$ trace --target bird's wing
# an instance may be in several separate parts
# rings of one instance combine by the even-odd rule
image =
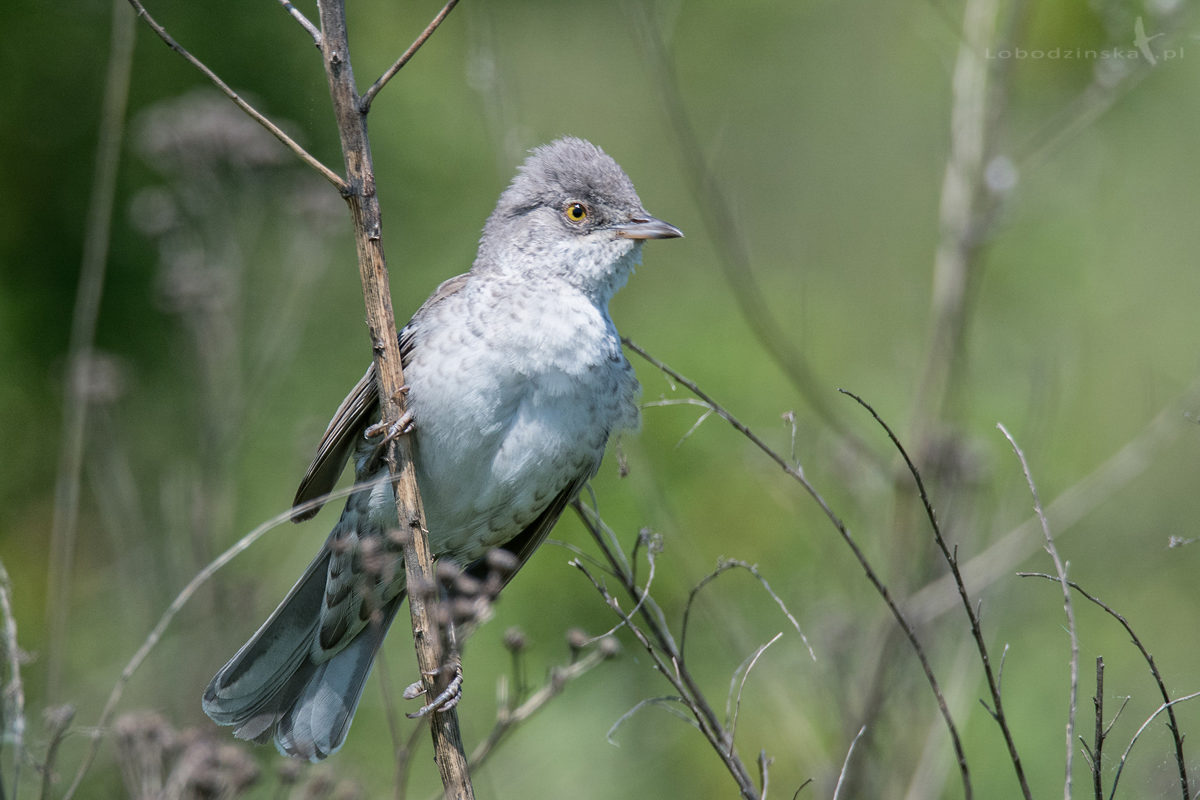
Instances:
[[[499,547],[516,556],[518,566],[501,576],[502,586],[507,584],[545,539],[567,506],[582,489],[590,478],[592,473],[588,473],[578,477],[566,486],[533,521],[514,537]],[[485,557],[477,560],[467,567],[466,572],[481,581],[486,579],[491,568]]]
[[[378,391],[375,366],[373,361],[363,376],[339,406],[320,441],[316,455],[301,481],[293,503],[293,507],[317,499],[333,490],[349,456],[363,430],[378,412]],[[296,522],[304,521],[316,515],[322,505],[317,505],[291,518]]]
[[[315,456],[302,479],[293,502],[293,507],[320,498],[333,490],[358,439],[378,413],[379,400],[375,366],[373,362],[339,406],[321,439]],[[465,284],[467,277],[465,273],[443,282],[425,302],[399,335],[402,365],[406,365],[414,342],[414,324],[426,310],[458,291]],[[305,521],[316,515],[322,505],[317,505],[292,517],[295,522]]]

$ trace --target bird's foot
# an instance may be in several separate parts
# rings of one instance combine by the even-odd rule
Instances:
[[[433,712],[443,712],[448,711],[456,707],[461,698],[464,675],[460,657],[456,654],[443,666],[431,673],[426,673],[429,678],[441,673],[446,670],[452,670],[453,675],[446,688],[431,701],[414,712],[405,714],[408,718],[415,719],[424,717]],[[403,693],[405,699],[412,700],[421,696],[425,691],[424,682],[419,680],[406,688]]]
[[[415,428],[414,416],[412,410],[406,410],[399,420],[389,426],[382,422],[376,423],[366,428],[364,432],[365,437],[369,439],[381,436],[384,436],[379,443],[380,447],[404,435],[411,433]]]

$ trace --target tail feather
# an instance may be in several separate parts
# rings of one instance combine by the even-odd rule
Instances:
[[[404,594],[386,604],[380,624],[368,625],[355,639],[332,657],[317,664],[311,656],[323,603],[330,553],[324,548],[271,616],[210,682],[202,697],[203,710],[218,724],[235,726],[235,736],[264,743],[274,737],[280,752],[317,761],[335,751],[344,740],[373,661]]]
[[[214,677],[204,692],[202,703],[205,712],[217,723],[225,725],[242,725],[268,707],[309,660],[309,654],[318,623],[326,580],[330,553],[323,548],[277,608],[258,630]]]
[[[401,596],[389,603],[379,624],[369,625],[342,650],[329,660],[317,665],[290,707],[279,718],[275,734],[276,745],[282,753],[315,761],[323,759],[337,750],[344,741],[378,650],[403,597]]]

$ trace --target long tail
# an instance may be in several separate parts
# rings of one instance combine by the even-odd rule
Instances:
[[[404,598],[403,592],[386,605],[379,623],[366,626],[347,646],[328,659],[315,663],[312,652],[323,602],[330,555],[327,547],[321,551],[268,620],[214,677],[202,696],[203,709],[217,724],[237,726],[235,736],[264,743],[273,737],[280,752],[318,762],[337,750],[343,743],[375,657],[396,612]]]

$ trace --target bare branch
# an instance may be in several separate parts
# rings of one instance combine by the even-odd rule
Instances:
[[[606,741],[613,746],[620,746],[613,737],[617,730],[621,726],[639,711],[644,708],[651,705],[660,706],[669,713],[696,728],[702,730],[698,722],[691,716],[675,708],[671,704],[676,703],[686,706],[687,702],[683,697],[673,696],[644,698],[619,717],[606,734]]]
[[[278,0],[284,8],[304,29],[311,36],[316,47],[320,49],[322,40],[322,35],[318,27],[308,20],[306,16],[296,8],[290,0]]]
[[[767,757],[765,750],[760,750],[757,762],[759,766],[761,793],[758,800],[766,800],[768,791],[769,781],[769,766],[773,763],[773,759]]]
[[[530,718],[563,692],[569,683],[581,677],[598,665],[616,655],[620,648],[615,639],[605,638],[581,658],[565,666],[552,668],[546,684],[515,708],[508,707],[503,689],[498,692],[502,698],[497,711],[496,720],[492,729],[484,740],[480,742],[470,756],[470,766],[472,770],[478,769],[488,758],[505,735],[517,726]]]
[[[1173,710],[1173,705],[1164,681],[1153,657],[1148,651],[1126,618],[1111,607],[1085,590],[1073,581],[1067,581],[1068,585],[1088,600],[1102,609],[1120,623],[1146,661],[1157,686],[1169,719],[1169,727],[1174,739],[1176,760],[1179,771],[1181,789],[1184,800],[1192,800],[1190,793],[1186,762],[1183,750],[1183,738]],[[1057,582],[1058,577],[1042,573],[1017,572],[1018,577],[1038,577]],[[1124,708],[1123,704],[1104,731],[1105,737]]]
[[[1109,795],[1110,800],[1115,797],[1117,786],[1125,764],[1134,745],[1143,732],[1157,716],[1165,710],[1170,710],[1174,705],[1200,697],[1200,692],[1195,692],[1162,704],[1145,720],[1135,733],[1126,749],[1121,756],[1114,776],[1114,780]]]
[[[345,195],[348,190],[347,182],[318,160],[287,134],[251,105],[230,87],[205,64],[176,42],[159,23],[155,21],[139,0],[128,0],[136,12],[170,49],[177,53],[204,75],[224,94],[246,113],[280,141],[304,162],[314,169],[341,193]]]
[[[343,152],[348,188],[344,195],[351,210],[368,327],[378,379],[381,424],[389,430],[405,412],[404,378],[395,317],[392,306],[389,276],[383,250],[381,213],[376,189],[365,107],[360,104],[352,68],[343,0],[325,0],[319,4],[323,58]],[[416,478],[410,437],[400,436],[389,441],[385,454],[392,480],[398,519],[406,545],[403,549],[407,587],[433,586],[433,556],[429,546],[424,510]],[[437,598],[411,590],[408,599],[418,665],[430,704],[442,697],[459,672],[444,667],[456,657],[446,637],[447,629],[436,622],[433,605]],[[469,800],[474,796],[455,708],[434,708],[430,722],[436,760],[447,797]]]
[[[732,740],[691,674],[667,627],[661,610],[648,594],[640,606],[640,615],[650,631],[649,635],[626,614],[605,587],[578,560],[572,564],[585,574],[613,611],[623,620],[630,631],[649,654],[655,666],[672,685],[691,714],[695,724],[718,754],[738,786],[743,800],[756,800],[760,793],[755,790],[749,771],[733,749]],[[623,557],[615,554],[600,525],[593,519],[594,512],[576,499],[572,506],[615,572],[624,592],[636,601],[642,594],[629,569],[622,567]]]
[[[920,472],[888,423],[882,419],[872,406],[854,393],[841,389],[840,391],[853,399],[869,413],[883,429],[904,461],[909,472],[913,477],[936,543],[951,572],[960,600],[969,620],[973,637],[982,663],[992,699],[992,706],[984,705],[1001,729],[1015,773],[1025,798],[1032,798],[1023,766],[1004,712],[999,674],[993,674],[989,652],[982,630],[982,624],[977,605],[973,605],[961,573],[956,552],[951,551],[942,534],[941,527],[927,492]]]
[[[386,483],[390,478],[382,477],[372,481],[355,484],[290,508],[260,524],[227,549],[191,578],[164,612],[143,643],[129,660],[112,689],[97,721],[91,730],[89,747],[80,763],[71,785],[63,796],[63,800],[70,800],[79,788],[86,773],[96,757],[102,736],[126,686],[157,644],[173,619],[199,589],[219,570],[252,545],[266,533],[308,510],[319,508],[330,500],[348,496],[369,487]]]
[[[1093,743],[1091,750],[1091,764],[1093,779],[1093,788],[1094,800],[1103,800],[1102,772],[1103,760],[1103,746],[1106,735],[1103,724],[1104,680],[1104,664],[1103,657],[1097,656],[1096,661],[1096,692],[1094,696],[1095,725]]]
[[[845,757],[835,788],[832,800],[838,800],[848,769],[852,754],[858,742],[865,732],[866,728],[864,725],[856,735],[852,741]]]
[[[85,237],[69,338],[61,439],[56,471],[46,604],[47,613],[46,696],[53,702],[57,694],[67,637],[68,601],[71,584],[78,522],[85,438],[89,407],[88,387],[93,366],[93,346],[105,279],[118,170],[125,126],[135,35],[135,21],[121,2],[113,0],[110,43],[92,183],[89,195]]]
[[[75,710],[72,706],[64,705],[46,709],[43,716],[48,728],[48,745],[44,763],[41,768],[42,774],[41,799],[48,800],[52,797],[51,787],[56,770],[55,765],[59,748],[67,734],[71,722],[75,714]]]
[[[360,107],[363,114],[367,113],[376,96],[382,89],[401,68],[406,65],[425,42],[440,25],[457,4],[459,0],[449,0],[446,4],[417,38],[392,66],[370,87],[360,100]]]
[[[768,594],[776,603],[797,632],[808,650],[811,658],[815,661],[816,657],[812,647],[796,619],[779,596],[771,587],[755,566],[744,561],[733,559],[723,559],[714,571],[700,580],[691,590],[683,612],[680,637],[680,653],[685,654],[687,629],[692,606],[700,590],[726,571],[739,568],[745,570],[758,580]]]
[[[1069,704],[1068,719],[1066,727],[1066,745],[1064,798],[1071,800],[1072,772],[1078,691],[1078,671],[1079,651],[1078,636],[1068,580],[1066,565],[1061,561],[1033,479],[1024,453],[1009,432],[1002,423],[997,423],[998,428],[1009,442],[1020,462],[1034,501],[1035,512],[1042,525],[1047,551],[1053,560],[1064,597],[1064,606],[1071,646]]]
[[[651,355],[627,338],[622,338],[624,345],[710,405],[716,413],[756,446],[788,475],[798,482],[819,506],[853,554],[869,581],[883,600],[917,656],[951,738],[955,752],[964,789],[964,797],[968,800],[973,796],[968,765],[961,739],[927,655],[917,636],[913,627],[873,568],[847,527],[812,484],[807,480],[798,466],[793,466],[723,407],[718,404],[694,383]]]
[[[730,752],[732,752],[733,743],[736,733],[738,718],[745,685],[751,671],[767,648],[780,639],[784,633],[779,632],[768,641],[760,646],[736,669],[731,677],[730,697],[727,701],[727,716],[729,720],[727,726]],[[729,708],[732,703],[732,712]]]
[[[21,655],[18,643],[16,622],[12,607],[12,590],[10,578],[2,562],[0,562],[0,621],[2,625],[0,632],[0,654],[4,657],[7,679],[0,690],[0,741],[11,741],[13,748],[13,765],[11,791],[14,798],[19,796],[21,768],[25,758],[24,739],[26,725],[23,686],[20,673]],[[0,791],[4,787],[0,781]]]
[[[1200,376],[1173,402],[1168,404],[1135,436],[1086,476],[1058,496],[1046,508],[1047,516],[1055,518],[1060,537],[1088,513],[1107,500],[1121,487],[1126,486],[1157,461],[1156,456],[1166,447],[1178,442],[1180,417],[1200,396]],[[964,580],[978,591],[1009,575],[1013,568],[1038,550],[1035,540],[1040,532],[1038,520],[1035,516],[1006,533],[961,566]],[[918,623],[924,624],[947,612],[956,604],[952,576],[945,576],[931,582],[909,597],[903,605]]]
[[[634,606],[627,616],[631,617],[637,614],[650,594],[651,587],[653,583],[656,569],[656,560],[655,556],[657,551],[653,548],[647,548],[647,560],[649,569],[645,585],[637,598]],[[586,640],[585,644],[591,644],[610,637],[624,626],[624,621],[617,624],[604,633]],[[636,564],[636,550],[632,559]]]

